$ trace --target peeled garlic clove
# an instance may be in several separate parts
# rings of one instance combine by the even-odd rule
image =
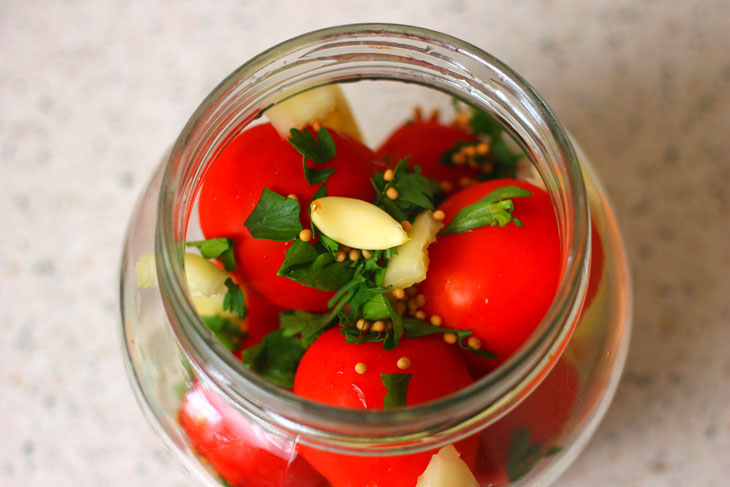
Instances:
[[[397,254],[389,260],[384,279],[384,285],[396,288],[406,288],[425,280],[429,263],[428,246],[436,240],[436,235],[444,225],[433,219],[433,212],[427,209],[417,216],[408,235],[410,240],[397,248]]]
[[[291,128],[300,129],[316,121],[325,126],[347,134],[360,140],[360,132],[348,104],[340,87],[336,85],[325,85],[297,94],[278,103],[267,110],[266,114],[270,121],[282,138],[289,138]]]
[[[199,255],[191,253],[185,253],[184,258],[186,276],[189,290],[193,296],[225,296],[227,289],[224,282],[230,275]],[[159,287],[156,271],[155,254],[144,254],[135,265],[138,286],[142,288]]]
[[[460,457],[458,452],[453,445],[447,445],[439,450],[438,453],[433,455],[427,467],[424,472],[418,479],[416,487],[478,487],[479,484],[467,465]]]
[[[340,197],[323,197],[312,202],[310,207],[312,221],[321,232],[341,244],[358,249],[378,250],[396,247],[408,241],[408,236],[400,224],[387,213],[373,204],[359,199]]]

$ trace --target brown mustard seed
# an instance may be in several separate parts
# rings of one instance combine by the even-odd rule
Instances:
[[[463,111],[462,112],[458,112],[455,116],[454,120],[454,124],[458,126],[465,127],[469,125],[470,121],[470,117],[468,113]]]
[[[477,350],[481,348],[481,341],[478,337],[470,336],[467,341],[467,343],[468,347],[472,349]]]
[[[359,251],[355,249],[351,249],[348,254],[349,259],[352,261],[357,261],[360,257],[360,253]]]
[[[380,333],[384,331],[385,331],[385,325],[384,321],[380,320],[373,322],[371,329],[374,332]]]
[[[466,154],[467,156],[472,157],[476,155],[476,148],[471,145],[467,145],[469,146],[465,146],[462,148],[462,152]]]
[[[418,310],[419,306],[416,301],[415,298],[412,298],[408,300],[407,304],[408,308],[411,312],[416,312],[414,311]]]
[[[459,183],[460,187],[465,188],[470,186],[474,184],[474,180],[471,178],[464,176],[459,179]]]
[[[359,330],[363,331],[367,331],[370,327],[370,323],[363,319],[359,319],[356,323],[356,328]]]
[[[444,180],[439,182],[439,188],[445,193],[449,193],[453,191],[453,185],[450,181]]]
[[[412,297],[418,294],[418,288],[415,286],[411,286],[405,290],[407,295],[411,297]]]
[[[361,252],[363,257],[366,259],[370,259],[373,255],[372,253],[367,250],[363,249]]]
[[[414,316],[418,319],[424,320],[426,317],[426,315],[424,311],[419,309],[415,312]]]
[[[449,344],[455,344],[457,341],[457,335],[453,333],[447,333],[443,335],[443,337],[444,341]]]
[[[424,305],[426,301],[426,299],[424,295],[423,294],[419,294],[415,297],[416,303],[419,307],[420,307]]]
[[[405,291],[401,288],[393,288],[392,293],[393,297],[398,300],[401,300],[405,298]]]
[[[398,192],[396,188],[392,187],[391,187],[386,190],[386,195],[389,199],[394,200],[398,198]]]
[[[435,210],[437,211],[433,212],[432,217],[435,221],[440,222],[444,221],[445,217],[445,213],[441,210]]]
[[[309,242],[312,238],[312,233],[311,229],[304,229],[300,231],[299,235],[299,239],[303,241],[304,242]]]
[[[394,177],[394,171],[391,169],[387,169],[384,173],[383,177],[385,181],[392,181]]]
[[[335,260],[338,262],[343,262],[347,257],[344,251],[341,250],[336,253],[336,255]]]
[[[400,223],[402,227],[406,233],[410,233],[412,230],[412,225],[409,221],[405,220],[401,222]]]
[[[453,154],[451,159],[454,164],[458,166],[464,165],[467,161],[467,159],[466,155],[460,152],[458,152]]]
[[[477,154],[482,155],[486,155],[489,151],[489,146],[486,142],[481,142],[476,146],[476,150]]]
[[[407,357],[400,357],[397,362],[396,364],[398,368],[404,370],[408,369],[411,365],[411,360]]]
[[[430,318],[430,323],[434,326],[438,326],[436,327],[442,326],[443,322],[442,318],[438,315],[432,315]]]
[[[404,302],[400,301],[396,303],[396,309],[399,315],[403,315],[403,314],[406,310],[406,305]]]
[[[294,194],[290,194],[286,196],[288,197],[287,198],[298,202],[299,200],[298,196]]]
[[[359,374],[365,374],[367,371],[367,365],[363,362],[358,362],[355,366],[355,371]]]

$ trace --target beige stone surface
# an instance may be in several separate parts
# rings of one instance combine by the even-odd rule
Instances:
[[[612,407],[585,452],[556,484],[563,486],[726,486],[730,473],[730,56],[730,3],[725,0],[675,1],[515,1],[421,0],[230,2],[35,1],[0,3],[0,273],[0,418],[0,486],[192,486],[144,423],[124,376],[117,330],[116,277],[121,240],[134,199],[160,155],[207,92],[232,69],[262,49],[301,32],[334,24],[374,20],[415,24],[447,32],[477,44],[510,64],[538,89],[591,156],[611,196],[624,231],[635,280],[635,329],[625,374]]]

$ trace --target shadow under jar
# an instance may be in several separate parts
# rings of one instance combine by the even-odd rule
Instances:
[[[121,319],[126,361],[133,388],[150,424],[187,468],[207,485],[320,487],[330,485],[299,453],[302,447],[346,456],[355,463],[401,456],[417,456],[470,437],[479,437],[476,462],[470,468],[479,485],[549,485],[579,454],[607,409],[623,367],[630,330],[630,288],[624,251],[611,209],[585,157],[575,149],[560,124],[536,92],[512,70],[480,49],[454,38],[429,30],[397,25],[362,24],[331,28],[300,36],[264,52],[237,69],[202,102],[141,195],[129,225],[121,267]],[[522,148],[551,197],[559,229],[562,270],[557,293],[544,319],[523,346],[500,366],[470,386],[435,401],[391,410],[358,410],[333,407],[305,399],[273,385],[247,368],[216,339],[195,311],[185,279],[183,265],[184,242],[197,232],[194,205],[207,168],[224,146],[259,118],[284,93],[297,93],[319,85],[358,81],[384,86],[394,82],[405,89],[429,89],[435,100],[452,96],[492,116]],[[221,429],[211,431],[210,441],[225,442],[233,453],[227,463],[210,465],[201,446],[193,447],[180,422],[180,407],[188,407],[201,422],[218,423]],[[137,261],[154,253],[159,288],[139,288],[135,271]],[[385,90],[361,104],[388,107],[403,101],[398,91]],[[384,111],[372,108],[362,124],[365,132],[370,124],[388,127],[389,121],[376,119]],[[378,486],[355,473],[347,486]],[[418,94],[420,105],[431,102]]]

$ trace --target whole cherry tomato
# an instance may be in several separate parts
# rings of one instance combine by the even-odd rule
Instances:
[[[504,179],[477,184],[449,197],[439,208],[447,215],[443,223],[448,224],[461,209],[477,201],[499,187],[513,185],[526,189],[532,193],[529,197],[514,198],[514,215],[525,225],[519,228],[511,223],[504,227],[494,226],[481,227],[462,233],[440,236],[429,248],[430,263],[426,280],[418,287],[426,299],[423,309],[428,315],[440,315],[444,327],[472,330],[475,337],[481,340],[482,349],[495,353],[497,360],[479,357],[471,353],[465,355],[473,369],[480,374],[504,361],[524,343],[543,318],[555,295],[561,270],[560,243],[554,211],[550,199],[544,190],[523,181]]]
[[[290,243],[253,238],[244,223],[256,206],[264,187],[285,197],[294,193],[301,203],[301,220],[305,228],[309,225],[308,204],[318,187],[309,185],[305,180],[302,165],[302,157],[287,141],[282,139],[269,123],[248,128],[227,144],[213,162],[206,175],[200,192],[199,205],[200,224],[206,237],[232,237],[235,241],[235,255],[238,266],[236,277],[279,307],[312,311],[323,310],[333,293],[309,288],[287,278],[276,276]],[[330,130],[337,152],[336,156],[325,164],[318,164],[316,168],[337,168],[326,183],[328,195],[345,196],[372,201],[375,195],[369,179],[382,165],[371,150],[358,141],[346,135]]]
[[[506,467],[510,459],[512,464],[526,463],[522,467],[529,470],[550,448],[561,446],[551,442],[569,416],[578,392],[579,381],[577,371],[567,360],[559,360],[537,388],[514,409],[498,421],[483,431],[480,436],[480,445],[476,471],[478,480],[488,485],[507,485],[508,481],[516,480]],[[529,432],[529,446],[540,444],[539,455],[526,458],[509,458],[511,444],[520,430]],[[519,453],[513,450],[512,455]]]
[[[296,374],[294,392],[309,399],[335,406],[362,409],[382,409],[387,390],[381,380],[381,374],[411,374],[406,397],[406,405],[413,405],[445,396],[472,383],[468,370],[455,347],[436,337],[414,338],[403,338],[394,350],[385,350],[382,343],[347,344],[339,329],[335,328],[326,332],[315,341],[304,354]],[[423,473],[436,450],[401,456],[385,457],[365,457],[331,453],[300,444],[302,455],[335,487],[414,487],[419,476]],[[471,437],[454,444],[469,467],[475,463],[477,437]],[[404,356],[408,361],[408,367],[404,369],[398,366],[399,360],[403,367]]]
[[[191,444],[216,470],[229,483],[235,487],[328,487],[326,480],[313,469],[296,451],[295,444],[284,438],[266,431],[252,423],[224,402],[221,398],[197,384],[185,396],[178,413],[179,422],[185,431]]]
[[[377,155],[384,160],[389,167],[395,166],[402,158],[410,156],[409,168],[416,164],[421,167],[423,175],[434,179],[440,182],[446,181],[455,189],[459,188],[459,182],[461,178],[477,179],[480,169],[467,166],[448,166],[440,162],[443,154],[454,147],[456,142],[474,142],[478,140],[475,136],[462,127],[442,124],[437,121],[414,121],[398,128],[380,147],[377,151]]]

